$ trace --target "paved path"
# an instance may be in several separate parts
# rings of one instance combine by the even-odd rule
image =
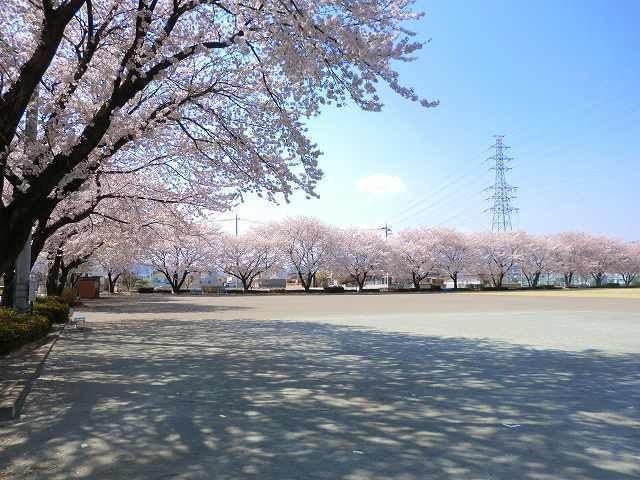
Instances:
[[[323,297],[170,298],[109,299],[89,305],[90,332],[67,332],[56,346],[17,423],[0,424],[0,476],[12,479],[325,479],[361,480],[396,479],[633,479],[640,477],[640,311],[638,300],[580,299],[579,315],[569,300],[541,299],[479,295],[400,295],[368,297]],[[575,333],[573,339],[556,331]]]

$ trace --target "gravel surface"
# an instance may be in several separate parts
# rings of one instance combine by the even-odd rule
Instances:
[[[0,424],[0,479],[328,479],[361,480],[396,479],[633,479],[640,477],[640,298],[629,296],[466,294],[202,297],[141,296],[100,299],[83,307],[91,329],[66,332],[56,345],[17,422]]]

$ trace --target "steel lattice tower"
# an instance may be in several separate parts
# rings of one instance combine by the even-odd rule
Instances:
[[[494,149],[494,155],[487,159],[492,160],[496,163],[489,169],[495,171],[495,179],[494,184],[485,190],[493,193],[486,199],[492,202],[492,206],[484,211],[491,211],[491,231],[512,231],[511,213],[519,210],[512,206],[512,201],[516,198],[515,193],[517,188],[507,183],[506,178],[506,172],[512,169],[506,165],[511,162],[512,158],[505,156],[505,151],[510,147],[503,145],[503,135],[495,135],[496,141],[492,148]]]

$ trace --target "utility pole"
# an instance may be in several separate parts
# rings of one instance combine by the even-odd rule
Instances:
[[[238,216],[236,212],[235,217],[235,235],[237,238],[238,234]]]
[[[31,312],[30,297],[31,250],[32,237],[29,231],[29,235],[23,247],[16,260],[15,266],[13,307],[20,313],[27,313]],[[28,154],[30,149],[34,146],[37,140],[38,105],[39,101],[39,93],[37,87],[34,92],[26,112],[26,119],[24,137],[24,145],[25,153]]]
[[[484,190],[492,193],[486,200],[492,202],[492,206],[484,211],[491,212],[491,230],[498,232],[512,231],[511,213],[519,211],[511,203],[516,197],[515,192],[518,188],[507,183],[506,178],[506,172],[512,169],[506,165],[514,158],[505,156],[505,150],[511,148],[503,144],[504,135],[495,135],[494,155],[488,158],[488,160],[494,160],[494,165],[489,169],[495,171],[495,179],[493,185]]]
[[[380,230],[384,231],[385,236],[385,240],[387,240],[392,231],[391,227],[389,226],[387,221],[385,221],[385,225],[382,227],[380,227]],[[390,286],[391,282],[391,278],[389,274],[385,274],[383,277],[384,284],[388,287]]]
[[[385,235],[385,239],[388,239],[389,235],[391,234],[392,230],[390,226],[389,227],[386,221],[384,226],[379,228],[380,230],[384,231]]]

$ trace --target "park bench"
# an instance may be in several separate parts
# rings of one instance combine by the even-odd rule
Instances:
[[[74,316],[69,322],[69,326],[72,327],[76,329],[84,329],[86,325],[86,317],[84,316]]]

